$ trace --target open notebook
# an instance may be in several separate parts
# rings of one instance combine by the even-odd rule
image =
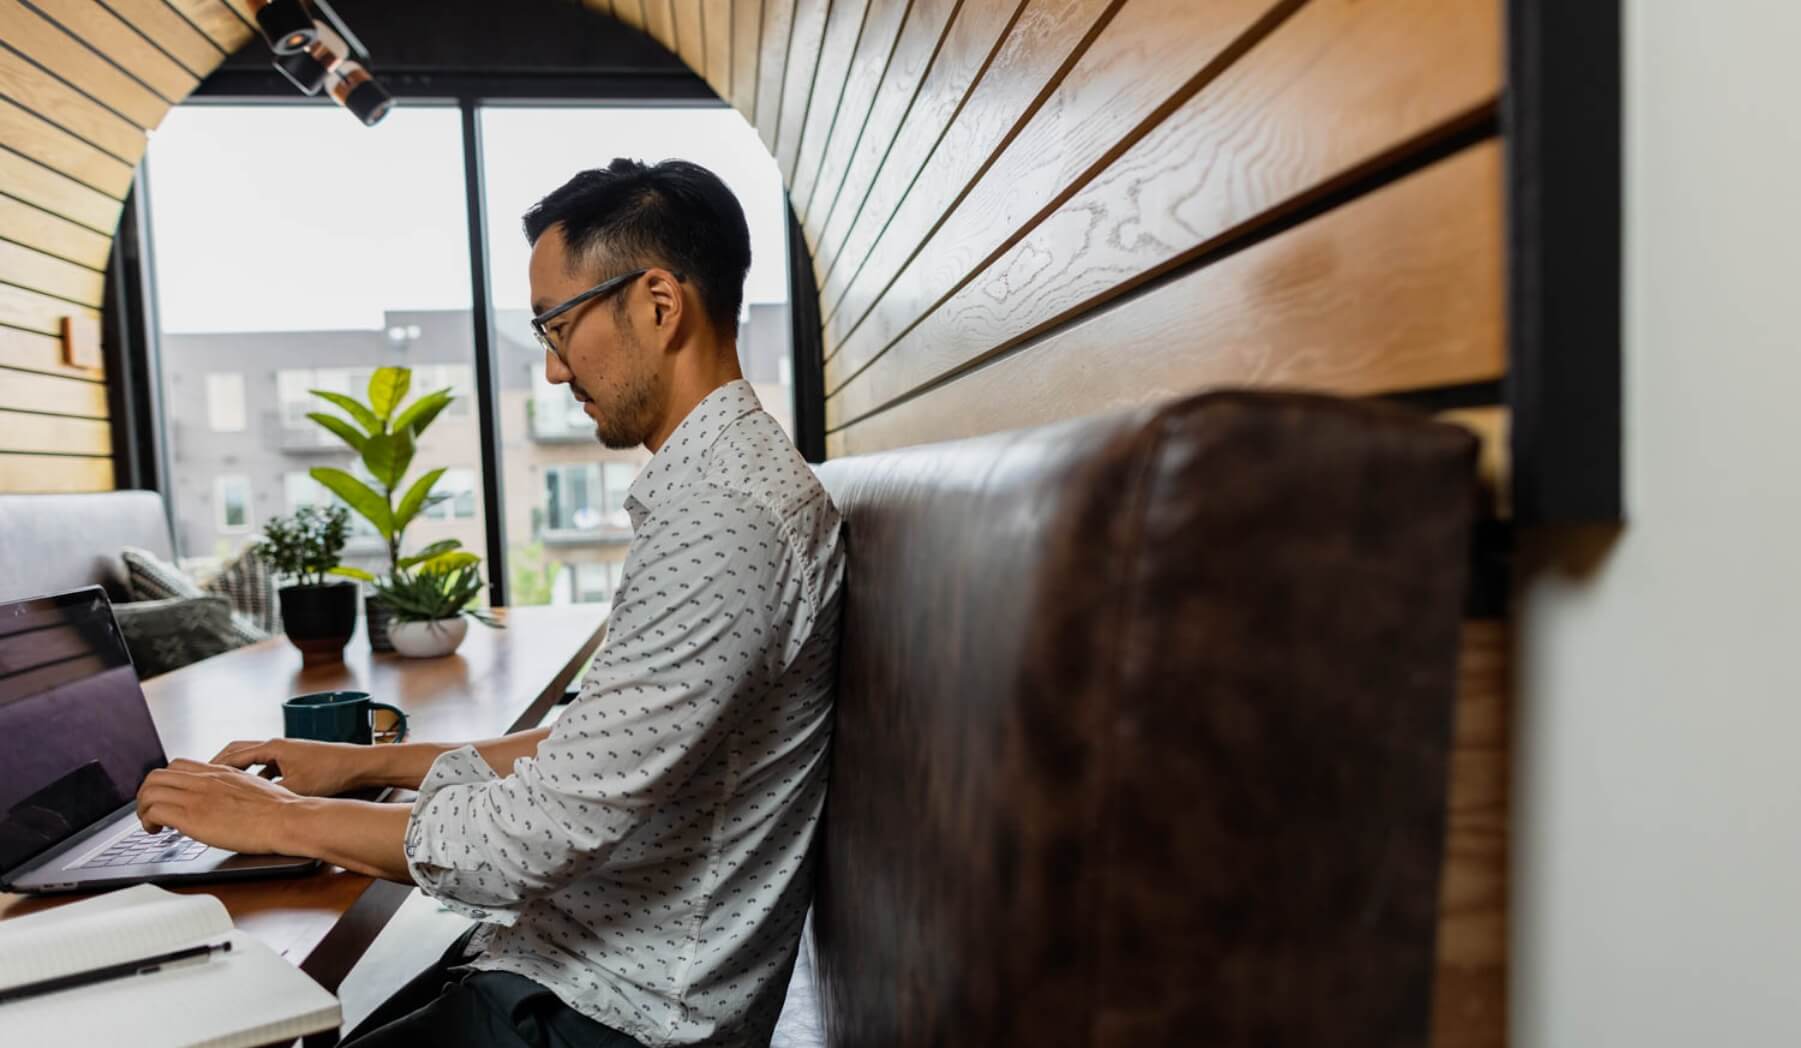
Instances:
[[[335,1028],[341,1022],[338,1000],[260,941],[234,929],[225,907],[211,895],[178,895],[152,885],[141,885],[0,923],[0,989],[134,960],[205,943],[232,942],[231,951],[214,954],[205,961],[0,1004],[0,1045],[113,1044],[246,1048]]]

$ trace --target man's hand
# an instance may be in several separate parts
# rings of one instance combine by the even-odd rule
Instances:
[[[170,826],[208,845],[251,854],[281,854],[286,852],[285,814],[300,798],[282,786],[235,768],[178,759],[165,768],[150,773],[138,796],[137,814],[146,831],[153,833]]]
[[[262,741],[235,741],[213,758],[212,764],[241,769],[258,764],[267,765],[280,774],[282,786],[293,793],[306,796],[335,796],[364,784],[364,773],[371,759],[371,746],[279,738]]]

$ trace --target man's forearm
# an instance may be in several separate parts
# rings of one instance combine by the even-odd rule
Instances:
[[[370,747],[370,760],[359,785],[417,789],[439,755],[467,743],[414,742]],[[474,743],[484,760],[501,776],[510,774],[514,762],[520,758],[535,755],[541,742],[548,736],[550,728],[540,728]]]
[[[292,801],[281,810],[280,851],[289,854],[317,858],[359,873],[405,883],[413,883],[405,861],[404,845],[411,806],[326,798],[303,797]]]

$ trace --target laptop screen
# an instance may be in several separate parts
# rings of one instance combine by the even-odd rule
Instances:
[[[161,742],[103,589],[92,587],[61,595],[0,604],[0,871],[9,871],[76,834],[135,798],[147,773],[166,764]]]

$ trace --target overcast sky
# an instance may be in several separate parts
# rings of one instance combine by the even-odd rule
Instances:
[[[468,309],[470,288],[459,115],[455,109],[401,104],[375,128],[366,128],[338,106],[178,106],[153,134],[149,154],[151,220],[161,327],[170,332],[380,328],[384,309]],[[495,302],[501,309],[526,309],[528,251],[518,220],[526,208],[575,173],[622,155],[649,161],[679,156],[719,173],[744,204],[752,235],[753,263],[746,287],[746,302],[787,300],[785,219],[779,172],[754,131],[736,111],[722,107],[671,109],[494,108],[482,111],[491,270]]]

